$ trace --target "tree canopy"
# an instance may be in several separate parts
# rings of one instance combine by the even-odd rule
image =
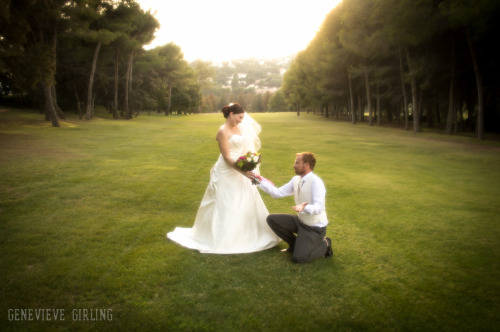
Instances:
[[[371,125],[394,124],[420,133],[422,126],[442,128],[449,134],[464,131],[476,132],[478,138],[483,140],[485,131],[500,132],[499,53],[496,41],[500,28],[496,21],[500,14],[500,2],[493,0],[344,0],[327,15],[318,32],[306,49],[297,54],[291,64],[255,59],[237,60],[217,66],[198,60],[190,64],[184,59],[181,48],[172,43],[148,50],[144,47],[152,41],[159,24],[151,13],[145,11],[133,0],[0,0],[0,97],[3,104],[12,100],[40,108],[55,127],[68,110],[75,110],[81,118],[92,119],[95,105],[103,105],[117,119],[130,119],[144,111],[154,111],[166,114],[192,112],[215,112],[230,102],[238,102],[249,111],[311,111],[356,123],[367,121]]]
[[[0,61],[2,97],[21,96],[24,102],[34,106],[44,104],[43,110],[54,126],[58,126],[58,119],[64,117],[63,109],[77,110],[82,118],[92,119],[95,104],[106,106],[116,119],[122,117],[130,119],[144,108],[165,111],[167,115],[174,110],[180,112],[191,106],[196,108],[200,99],[200,87],[193,70],[184,59],[180,47],[171,44],[152,50],[144,50],[144,46],[151,42],[159,24],[152,14],[141,9],[138,3],[132,0],[73,0],[67,1],[15,0],[1,0],[0,21]]]
[[[425,122],[430,127],[447,122],[449,133],[460,131],[475,131],[479,139],[483,139],[485,130],[500,132],[499,78],[499,54],[496,38],[500,29],[496,21],[500,14],[500,2],[493,0],[345,0],[332,10],[326,18],[317,34],[306,49],[298,55],[284,79],[283,90],[287,100],[302,109],[318,111],[328,117],[333,112],[337,118],[351,119],[353,123],[364,120],[367,112],[369,124],[374,125],[374,118],[380,125],[382,116],[388,122],[405,121],[405,129],[411,120],[415,132],[421,131],[421,123]]]

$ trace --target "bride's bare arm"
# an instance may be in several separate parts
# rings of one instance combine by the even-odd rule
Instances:
[[[221,128],[218,132],[216,138],[218,142],[219,149],[221,154],[224,159],[229,165],[233,166],[235,161],[231,158],[230,154],[229,141],[229,136],[226,132],[226,131]]]

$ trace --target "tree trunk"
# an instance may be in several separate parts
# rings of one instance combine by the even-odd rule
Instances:
[[[51,92],[52,90],[50,85],[46,83],[43,83],[43,90],[45,101],[45,113],[48,117],[52,124],[52,127],[60,127],[60,125],[54,107],[54,103],[52,99],[52,94]]]
[[[348,80],[349,88],[350,102],[351,116],[351,120],[352,124],[356,124],[356,113],[354,107],[354,100],[352,88],[352,80],[348,72]]]
[[[409,69],[411,86],[412,96],[412,110],[413,120],[414,132],[421,132],[420,119],[418,100],[417,91],[417,87],[414,69],[413,66],[408,48],[405,48],[406,52],[407,60]]]
[[[409,130],[408,117],[408,104],[405,86],[404,81],[404,75],[402,59],[402,54],[401,49],[399,49],[400,57],[400,70],[402,87],[404,103],[404,107],[403,109],[404,113],[405,125],[405,130]],[[398,118],[399,116],[399,111],[398,113]]]
[[[418,112],[417,110],[419,117],[419,121],[421,124],[422,112],[422,107],[423,101],[422,103],[423,97],[423,93],[425,92],[421,89],[420,88],[420,92],[418,104]],[[418,90],[417,88],[417,92],[418,94]]]
[[[167,106],[166,115],[169,115],[171,112],[171,104],[172,88],[172,83],[169,82],[169,92]]]
[[[130,119],[128,118],[129,110],[129,106],[128,102],[129,96],[129,65],[127,65],[127,68],[125,76],[125,84],[124,99],[123,112],[121,112],[125,114],[126,119]]]
[[[436,103],[437,111],[436,116],[436,120],[439,125],[441,122],[441,109],[439,101],[438,103]],[[437,99],[439,100],[439,98]]]
[[[450,81],[449,104],[447,120],[447,121],[445,133],[449,135],[451,135],[453,130],[453,118],[455,117],[454,106],[454,92],[455,70],[455,46],[453,41],[452,40],[451,51],[451,68]]]
[[[119,47],[116,47],[115,52],[115,63],[114,84],[114,97],[113,114],[113,118],[115,119],[119,119],[118,112],[118,94],[119,66]]]
[[[349,117],[351,117],[350,106],[350,93],[348,93],[347,90],[344,94],[345,98],[344,109],[345,113],[345,120],[348,121],[349,121]]]
[[[57,25],[55,25],[52,34],[51,43],[51,53],[53,69],[53,75],[55,76],[57,68],[57,35],[58,31],[57,29]],[[57,100],[57,96],[55,86],[55,84],[51,84],[50,87],[51,90],[50,99],[53,105],[52,104],[53,109],[58,117],[61,119],[66,119],[65,115],[61,109],[58,105]]]
[[[99,41],[96,46],[93,59],[92,66],[90,74],[89,81],[87,96],[86,115],[86,120],[90,120],[92,117],[92,93],[93,83],[95,72],[97,61],[98,56],[101,45],[101,42]]]
[[[377,123],[380,127],[381,123],[381,117],[380,102],[379,85],[378,81],[377,83],[377,100],[376,107]]]
[[[133,111],[129,104],[129,97],[132,90],[132,66],[134,58],[134,50],[132,50],[128,59],[127,72],[127,78],[125,92],[125,104],[127,119],[128,120],[132,119]]]
[[[362,103],[361,95],[358,88],[357,92],[358,98],[358,120],[359,122],[363,122],[364,120],[364,106]]]
[[[73,85],[75,96],[77,104],[77,108],[80,121],[81,119],[82,121],[83,113],[82,115],[81,103],[79,98],[77,89],[75,85]]]
[[[297,116],[300,116],[300,109],[299,104],[297,101],[296,106]]]
[[[96,97],[96,93],[94,93],[92,100],[91,114],[91,118],[93,118],[94,114],[94,109]]]
[[[125,95],[124,110],[125,108],[126,119],[131,119],[132,117],[132,111],[130,107],[129,106],[129,94],[131,85],[132,77],[132,72],[133,54],[133,50],[132,50],[129,57],[126,74]]]
[[[473,45],[472,39],[470,33],[470,31],[467,27],[466,31],[466,35],[471,57],[476,78],[477,89],[478,97],[478,105],[477,128],[477,138],[480,140],[484,140],[484,113],[483,94],[483,90],[482,79],[477,60]]]
[[[57,96],[55,87],[54,83],[51,87],[51,101],[52,99],[54,109],[59,118],[64,119],[66,118],[65,115],[59,106],[57,102]],[[52,50],[54,66],[54,75],[57,68],[57,49],[56,51],[57,43],[57,25],[54,29],[52,36]]]
[[[373,119],[371,105],[371,96],[369,83],[368,70],[365,70],[365,81],[366,89],[367,105],[369,116],[369,122],[370,126],[373,126]]]
[[[57,95],[55,87],[55,85],[52,85],[51,88],[51,92],[53,105],[54,109],[56,112],[57,116],[61,119],[66,119],[65,115],[61,109],[58,105],[57,100]]]

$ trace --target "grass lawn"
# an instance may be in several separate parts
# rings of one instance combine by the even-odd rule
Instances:
[[[327,185],[328,236],[333,240],[334,257],[302,265],[292,264],[288,254],[279,252],[285,245],[258,253],[235,255],[202,254],[182,247],[166,239],[165,234],[178,226],[191,227],[209,178],[209,171],[219,154],[214,135],[224,119],[221,114],[176,116],[144,115],[129,121],[113,121],[106,113],[88,123],[72,117],[59,128],[51,128],[36,111],[13,109],[0,113],[0,270],[0,330],[120,330],[225,331],[371,331],[390,330],[499,331],[500,321],[500,143],[431,133],[417,134],[400,130],[328,121],[314,115],[288,113],[252,115],[262,126],[262,174],[280,186],[292,177],[295,152],[311,151],[317,154],[316,172]],[[292,198],[274,199],[262,193],[270,213],[291,213]],[[48,317],[53,320],[35,318],[42,308]],[[64,311],[64,320],[54,318],[55,313]],[[96,319],[96,313],[106,312],[106,319]],[[32,311],[32,321],[20,315]]]

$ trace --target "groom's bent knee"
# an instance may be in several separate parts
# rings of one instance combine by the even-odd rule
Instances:
[[[273,215],[268,215],[266,219],[267,223],[269,226],[277,224],[276,223],[276,222],[273,217]]]

